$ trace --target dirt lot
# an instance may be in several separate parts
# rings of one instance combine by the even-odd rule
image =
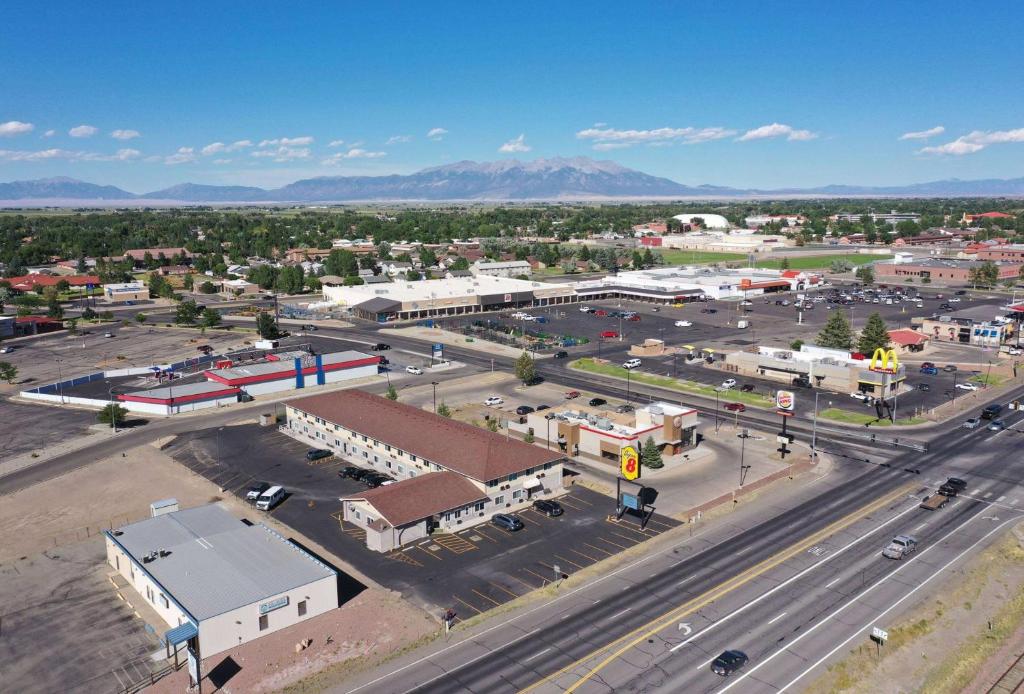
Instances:
[[[843,660],[829,667],[827,672],[810,685],[806,691],[823,694],[834,692],[905,692],[924,691],[941,694],[968,691],[986,691],[1021,652],[997,653],[1024,623],[1024,548],[1015,533],[1009,533],[963,568],[953,572],[931,593],[940,597],[927,597],[908,607],[903,618],[889,630],[889,640],[879,661],[874,644],[865,643],[849,651]]]

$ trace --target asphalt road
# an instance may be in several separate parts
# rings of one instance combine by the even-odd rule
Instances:
[[[615,591],[584,589],[558,608],[528,612],[523,619],[393,668],[391,673],[343,689],[347,691],[407,692],[606,691],[711,691],[740,685],[739,691],[776,691],[812,671],[849,638],[863,636],[864,624],[876,617],[883,622],[911,594],[937,573],[992,538],[990,532],[1024,516],[1024,490],[1018,485],[1024,462],[1007,462],[1007,455],[1018,448],[1022,434],[1016,428],[1001,432],[955,429],[934,440],[928,454],[908,453],[894,459],[892,467],[878,467],[843,480],[839,486],[684,558],[662,557],[657,570],[652,566],[614,577]],[[918,508],[907,492],[920,496],[933,484],[951,473],[969,479],[969,491],[944,509],[932,513]],[[707,671],[707,662],[725,647],[744,649],[752,659],[745,671],[725,682]],[[882,560],[878,552],[898,532],[914,533],[922,544],[917,556],[901,563]],[[920,476],[902,470],[912,465],[922,470]],[[1022,427],[1016,413],[1010,425]]]

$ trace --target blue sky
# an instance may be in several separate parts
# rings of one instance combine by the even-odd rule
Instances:
[[[406,173],[454,161],[587,155],[690,184],[777,187],[835,183],[898,184],[941,178],[1024,177],[1024,62],[1014,42],[1024,33],[1024,14],[1016,2],[663,2],[548,2],[532,3],[170,3],[17,3],[5,9],[0,66],[0,181],[66,175],[142,192],[186,181],[272,186],[315,175]]]

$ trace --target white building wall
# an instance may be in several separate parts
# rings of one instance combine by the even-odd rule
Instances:
[[[167,595],[159,585],[144,571],[134,563],[130,556],[108,537],[106,537],[106,550],[108,564],[118,572],[128,582],[141,598],[145,599],[171,629],[192,620],[183,609],[178,606],[173,600],[173,596]]]
[[[294,375],[288,377],[270,381],[249,384],[241,386],[242,390],[250,395],[257,395],[292,390],[296,390],[296,379]],[[378,364],[370,364],[370,365],[325,372],[325,383],[333,383],[376,375],[378,374]],[[304,375],[304,388],[308,389],[318,385],[315,373]]]
[[[338,597],[337,580],[335,576],[329,576],[264,600],[201,621],[199,625],[199,637],[203,658],[207,657],[322,614],[338,607]],[[260,629],[260,604],[288,597],[288,604],[266,614],[267,629]],[[299,616],[299,604],[305,603],[305,615]]]

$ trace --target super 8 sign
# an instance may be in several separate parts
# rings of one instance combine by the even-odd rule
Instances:
[[[623,478],[630,481],[637,479],[640,474],[639,457],[636,449],[631,446],[625,446],[621,451],[620,470]]]

